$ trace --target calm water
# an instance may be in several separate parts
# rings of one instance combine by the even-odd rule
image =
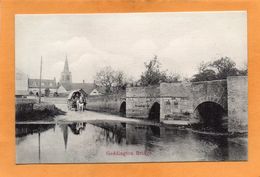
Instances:
[[[220,136],[204,135],[193,132],[189,130],[183,130],[175,128],[159,126],[131,124],[119,122],[104,121],[101,123],[75,122],[71,123],[43,124],[16,124],[16,163],[76,163],[127,162],[186,161],[208,161],[247,160],[247,138],[229,138],[225,136]]]

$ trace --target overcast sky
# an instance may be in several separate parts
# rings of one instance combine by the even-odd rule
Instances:
[[[211,12],[175,13],[156,13],[94,14],[38,15],[16,15],[15,20],[15,49],[16,67],[29,75],[30,78],[39,78],[40,58],[43,57],[43,78],[55,78],[60,79],[60,73],[62,72],[66,55],[68,56],[69,65],[73,82],[82,82],[83,79],[87,82],[92,82],[96,72],[102,67],[110,65],[115,69],[119,69],[124,71],[135,79],[139,79],[140,75],[144,70],[144,62],[148,61],[157,55],[162,65],[162,69],[172,72],[176,72],[186,77],[191,76],[197,72],[197,68],[200,62],[205,61],[211,61],[226,56],[230,57],[236,62],[238,67],[244,67],[247,63],[247,17],[246,12],[236,12]]]

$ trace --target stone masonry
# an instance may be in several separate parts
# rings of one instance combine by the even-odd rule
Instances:
[[[88,98],[87,109],[91,110],[115,113],[119,112],[123,102],[126,102],[126,117],[148,119],[152,106],[156,103],[160,103],[160,122],[163,122],[169,119],[183,119],[191,123],[195,121],[196,117],[196,109],[201,104],[210,102],[222,107],[224,111],[228,113],[228,130],[231,132],[242,132],[247,131],[247,123],[248,111],[247,107],[248,101],[247,102],[248,94],[247,77],[243,76],[235,76],[233,77],[228,77],[227,80],[220,80],[200,82],[190,83],[191,82],[181,83],[161,83],[160,86],[140,87],[131,87],[127,88],[125,93],[110,95],[97,96]]]

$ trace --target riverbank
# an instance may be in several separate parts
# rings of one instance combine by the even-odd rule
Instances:
[[[28,100],[24,99],[22,100],[17,100],[16,103],[16,121],[54,121],[54,117],[60,115],[65,115],[66,113],[67,112],[63,111],[55,106],[54,104],[42,102],[43,103],[36,103],[36,101],[34,100]]]

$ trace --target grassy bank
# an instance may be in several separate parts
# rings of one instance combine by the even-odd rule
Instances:
[[[18,103],[20,104],[16,104],[16,121],[53,121],[55,116],[60,115],[64,115],[67,113],[57,108],[54,104],[48,103],[34,103],[29,105],[28,103]]]

